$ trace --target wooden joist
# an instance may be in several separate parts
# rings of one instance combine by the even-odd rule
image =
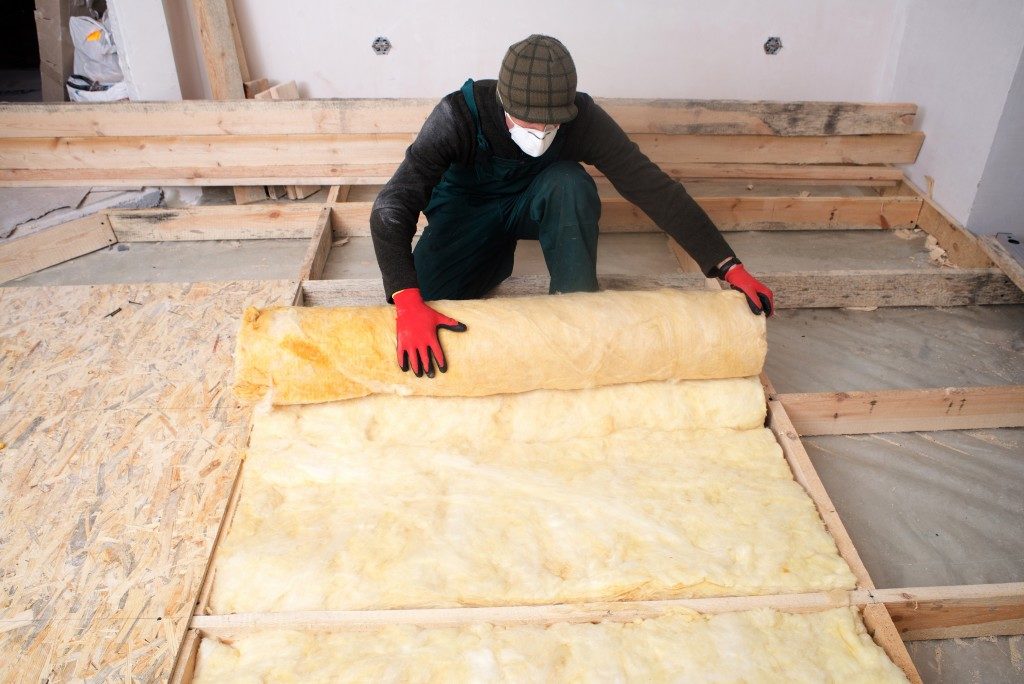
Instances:
[[[993,263],[979,244],[978,239],[911,182],[905,179],[904,183],[908,188],[922,198],[923,203],[918,220],[918,227],[934,237],[939,245],[946,251],[951,264],[961,267],[974,268],[992,267]]]
[[[16,278],[106,247],[118,242],[104,213],[98,213],[23,237],[0,243],[0,283]]]
[[[401,162],[413,136],[407,134],[383,134],[375,135],[106,137],[34,138],[0,138],[0,180],[5,184],[31,181],[36,183],[92,180],[116,184],[145,181],[196,184],[252,179],[268,185],[294,176],[312,185],[314,178],[336,178],[367,177],[378,179],[390,176]],[[678,136],[642,134],[631,136],[645,154],[673,175],[693,164],[827,165],[831,164],[864,165],[913,162],[924,138],[919,133],[892,136],[773,137],[769,136]]]
[[[993,235],[983,235],[978,238],[978,244],[986,254],[1020,289],[1024,291],[1024,268]]]
[[[244,93],[233,93],[233,101],[133,102],[71,105],[0,103],[0,129],[3,137],[52,137],[180,135],[280,135],[416,133],[438,100],[432,99],[330,99],[274,103],[244,101]],[[917,106],[903,103],[786,102],[614,99],[596,99],[627,133],[809,136],[903,134],[912,132]],[[232,54],[221,33],[208,39],[203,35],[204,53],[223,54],[224,69],[241,70],[228,62],[238,61],[238,51]],[[206,0],[194,0],[207,16],[219,9]],[[199,24],[201,29],[226,20],[221,14]]]
[[[913,225],[921,205],[921,199],[910,197],[756,197],[751,196],[703,197],[696,198],[722,231],[749,230],[797,230],[898,228]],[[302,238],[308,237],[318,216],[319,204],[265,203],[248,207],[207,206],[167,209],[117,210],[108,212],[111,226],[119,241]],[[629,232],[658,232],[657,226],[638,208],[622,198],[604,198],[602,202],[601,230],[606,233]],[[336,235],[352,237],[370,235],[371,202],[342,202],[329,203],[332,209]],[[420,226],[426,225],[421,215]]]
[[[331,222],[331,210],[327,207],[323,207],[320,212],[316,226],[308,248],[300,267],[298,279],[300,281],[319,279],[322,274],[333,243],[333,234]]]
[[[1024,583],[996,584],[928,587],[912,589],[894,589],[876,590],[872,599],[884,602],[904,641],[938,639],[965,638],[1024,634]]]
[[[712,196],[695,198],[721,231],[750,230],[817,230],[909,228],[915,226],[921,206],[920,197],[796,197]],[[601,229],[605,231],[657,230],[657,226],[637,207],[623,198],[607,198],[602,201]]]
[[[777,395],[801,436],[1013,427],[1024,427],[1024,385],[998,386],[812,393],[786,393]]]

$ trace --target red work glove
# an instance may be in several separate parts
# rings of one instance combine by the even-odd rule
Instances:
[[[756,315],[763,312],[770,317],[774,311],[774,296],[772,290],[751,275],[738,260],[732,259],[721,268],[724,272],[721,277],[734,289],[743,293],[747,298],[748,304],[752,312]]]
[[[393,298],[397,312],[396,324],[397,336],[397,362],[403,371],[407,371],[411,368],[417,377],[421,377],[424,373],[431,378],[435,376],[435,365],[443,373],[447,371],[447,363],[438,336],[438,329],[442,328],[456,332],[462,332],[467,329],[465,325],[436,311],[425,304],[418,288],[410,288],[394,293]]]

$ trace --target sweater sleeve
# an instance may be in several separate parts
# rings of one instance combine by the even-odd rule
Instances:
[[[604,174],[623,197],[639,207],[664,231],[668,234],[693,258],[708,277],[716,276],[718,264],[735,254],[707,214],[693,199],[679,182],[673,180],[644,154],[613,119],[598,105],[590,99],[585,110],[580,139],[582,143],[581,159],[595,166]]]
[[[471,142],[457,101],[462,99],[459,93],[453,93],[442,100],[430,114],[413,143],[408,148],[403,161],[394,175],[383,188],[374,203],[370,217],[371,234],[377,260],[382,273],[385,296],[390,303],[393,294],[399,290],[418,287],[411,247],[419,215],[427,207],[433,190],[451,164],[468,156]]]

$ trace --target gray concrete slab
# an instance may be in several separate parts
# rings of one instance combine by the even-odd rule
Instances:
[[[964,306],[938,309],[925,307],[883,308],[868,312],[838,309],[781,310],[768,323],[768,354],[765,370],[779,392],[804,392],[1009,384],[1024,384],[1024,306]]]
[[[668,248],[667,236],[661,233],[642,234],[609,234],[600,236],[598,252],[598,273],[611,275],[630,274],[673,273],[679,272],[678,264]],[[381,276],[373,250],[371,237],[351,237],[345,244],[332,247],[324,273],[324,279],[354,278],[375,278]],[[539,242],[532,240],[523,240],[517,245],[513,275],[544,275],[548,273]]]
[[[804,437],[804,444],[877,587],[892,587],[1014,582],[1024,582],[1024,455],[1024,428],[1005,429]]]
[[[990,637],[971,639],[927,640],[907,643],[907,648],[925,684],[962,684],[967,683],[1006,684],[1024,682],[1024,636]]]
[[[193,282],[222,280],[281,279],[296,279],[309,240],[272,239],[262,240],[130,243],[119,243],[6,283],[5,286],[83,285],[115,283],[157,282]]]
[[[923,232],[910,239],[901,239],[893,231],[752,231],[728,233],[726,239],[751,273],[764,273],[781,271],[914,269],[934,269],[939,267],[929,261]]]

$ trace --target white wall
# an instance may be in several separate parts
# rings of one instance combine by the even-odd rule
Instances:
[[[976,233],[1014,232],[1024,236],[1024,186],[1021,175],[1024,170],[1024,54],[1022,54],[978,189],[966,226]]]
[[[928,136],[917,162],[906,170],[908,174],[922,189],[926,186],[925,176],[933,177],[935,200],[964,224],[969,224],[969,216],[1024,45],[1024,0],[986,0],[982,2],[965,2],[961,0],[910,0],[906,9],[905,30],[891,88],[885,99],[914,102],[919,105],[918,125]]]
[[[890,80],[885,77],[898,40],[904,0],[772,0],[721,0],[715,3],[704,0],[519,0],[504,2],[453,0],[371,2],[234,0],[252,76],[278,81],[297,80],[304,97],[438,97],[459,87],[466,77],[494,78],[507,46],[533,32],[553,34],[568,46],[577,64],[581,90],[605,97],[877,100],[886,96]],[[376,35],[386,35],[395,46],[388,56],[376,56],[369,46]],[[780,35],[785,48],[775,57],[764,55],[762,45],[769,35]],[[187,98],[202,90],[201,77],[195,72],[181,82]],[[178,25],[176,41],[191,40]]]

